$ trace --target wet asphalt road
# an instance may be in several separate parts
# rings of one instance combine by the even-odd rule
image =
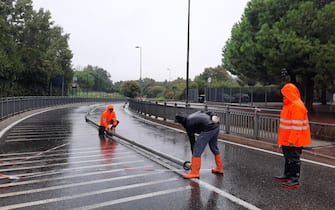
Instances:
[[[84,117],[87,111],[91,110],[90,118],[97,122],[104,107],[96,105],[75,107],[56,110],[37,115],[21,122],[9,131],[0,141],[0,174],[5,175],[10,175],[20,179],[10,181],[3,177],[0,181],[0,209],[12,209],[16,208],[31,209],[190,209],[333,209],[335,205],[335,168],[308,162],[302,162],[301,188],[296,190],[283,189],[280,185],[273,180],[273,176],[281,173],[283,166],[283,158],[279,155],[221,142],[219,146],[222,153],[225,172],[223,176],[214,175],[209,171],[214,164],[213,156],[207,148],[202,156],[202,167],[200,180],[193,181],[185,180],[178,174],[144,157],[114,140],[101,140],[97,134],[97,129],[85,122]],[[191,156],[188,141],[184,133],[149,123],[138,119],[122,109],[122,104],[115,104],[117,115],[120,123],[117,129],[117,133],[132,140],[164,153],[171,155],[183,160],[190,160]]]

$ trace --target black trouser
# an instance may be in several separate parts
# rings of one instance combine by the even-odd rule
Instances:
[[[284,175],[288,177],[292,180],[296,181],[299,179],[300,175],[300,169],[301,165],[300,156],[302,152],[302,147],[298,147],[282,146],[282,149],[285,160],[285,164]]]
[[[103,126],[99,126],[99,135],[104,135],[105,129],[105,127]]]
[[[104,126],[99,126],[99,135],[104,135],[105,131],[106,130]],[[117,122],[115,126],[116,127],[119,123],[118,119]],[[113,124],[113,120],[112,119],[111,124]]]

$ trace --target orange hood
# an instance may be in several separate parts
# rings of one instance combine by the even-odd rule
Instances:
[[[291,83],[286,83],[288,84],[285,84],[283,88],[281,90],[282,95],[288,100],[291,102],[302,99],[300,97],[300,93],[298,89],[295,85]]]

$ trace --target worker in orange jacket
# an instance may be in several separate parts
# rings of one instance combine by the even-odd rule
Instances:
[[[295,85],[291,83],[286,83],[281,90],[283,97],[283,107],[280,116],[279,130],[278,137],[278,147],[283,149],[282,150],[285,160],[284,174],[280,176],[275,177],[276,181],[281,182],[284,188],[299,188],[300,186],[299,182],[301,162],[300,157],[303,147],[311,143],[310,130],[307,111],[306,107],[301,99],[299,90]]]
[[[108,105],[106,109],[102,114],[100,119],[99,134],[100,135],[104,135],[105,130],[108,134],[114,135],[115,133],[115,129],[119,122],[116,117],[116,114],[114,110],[114,106],[111,104],[109,105]]]

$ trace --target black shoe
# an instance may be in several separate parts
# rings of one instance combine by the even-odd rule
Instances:
[[[291,181],[289,177],[285,175],[281,175],[283,176],[275,176],[275,180],[278,182],[286,182]]]
[[[300,186],[299,181],[294,181],[293,180],[286,182],[282,183],[282,187],[288,189],[292,189],[301,187]]]

